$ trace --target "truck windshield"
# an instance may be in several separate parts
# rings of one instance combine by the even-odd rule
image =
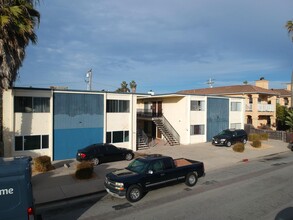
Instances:
[[[128,165],[127,169],[133,172],[140,173],[138,174],[145,173],[148,165],[148,162],[139,158],[134,160]]]

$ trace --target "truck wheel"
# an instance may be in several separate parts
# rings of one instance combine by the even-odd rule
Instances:
[[[126,193],[126,197],[129,202],[135,202],[139,201],[142,197],[142,188],[140,186],[136,185],[131,185],[128,189]]]
[[[98,158],[94,158],[90,161],[92,162],[94,166],[97,166],[100,162]]]
[[[231,141],[228,141],[226,144],[227,147],[231,147],[232,144]]]
[[[187,174],[185,184],[188,186],[194,186],[197,182],[198,178],[198,174],[196,172],[192,172]]]
[[[131,153],[127,153],[125,157],[126,160],[129,161],[133,159],[133,155]]]
[[[245,137],[242,142],[244,143],[242,144],[246,144],[247,143],[247,139]]]

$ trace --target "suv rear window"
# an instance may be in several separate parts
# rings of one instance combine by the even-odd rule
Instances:
[[[237,131],[237,135],[245,135],[247,133],[243,130],[237,130],[236,133]]]

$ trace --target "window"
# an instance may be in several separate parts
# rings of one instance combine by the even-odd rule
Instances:
[[[23,137],[22,136],[18,136],[16,137],[15,138],[15,151],[22,151],[23,149]]]
[[[231,102],[231,111],[241,111],[241,102]]]
[[[41,143],[41,141],[40,136],[24,136],[24,150],[31,150],[40,149]]]
[[[124,131],[124,142],[128,142],[129,140],[129,131]]]
[[[49,147],[49,136],[47,135],[42,135],[42,144],[41,142],[42,149],[50,148]]]
[[[288,98],[284,98],[284,104],[285,106],[289,105],[289,101]]]
[[[49,135],[34,135],[30,136],[16,136],[15,139],[15,151],[31,150],[44,149],[49,148]]]
[[[17,97],[17,95],[14,99],[14,112],[30,113],[35,112],[50,112],[50,98],[38,97]]]
[[[110,131],[112,132],[107,132],[106,135],[106,143],[113,143],[128,142],[129,140],[129,131]]]
[[[129,100],[107,100],[107,107],[106,111],[109,112],[129,112],[129,102],[130,104]]]
[[[162,161],[160,160],[156,161],[152,164],[152,170],[155,172],[159,172],[164,170],[164,166]]]
[[[189,110],[194,111],[203,111],[205,110],[205,106],[203,105],[205,105],[205,101],[191,101],[191,109]]]
[[[114,131],[113,134],[113,143],[116,143],[123,142],[123,131]]]
[[[112,133],[111,132],[107,132],[106,135],[106,143],[111,143],[112,142],[111,135],[112,137]]]
[[[191,125],[190,134],[191,135],[201,135],[205,134],[205,125]]]
[[[230,126],[231,129],[241,129],[241,123],[231,123]]]

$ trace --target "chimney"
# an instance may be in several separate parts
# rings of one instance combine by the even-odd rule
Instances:
[[[266,89],[269,89],[269,81],[264,79],[264,77],[262,77],[258,80],[256,80],[255,84],[258,88],[259,87]]]

